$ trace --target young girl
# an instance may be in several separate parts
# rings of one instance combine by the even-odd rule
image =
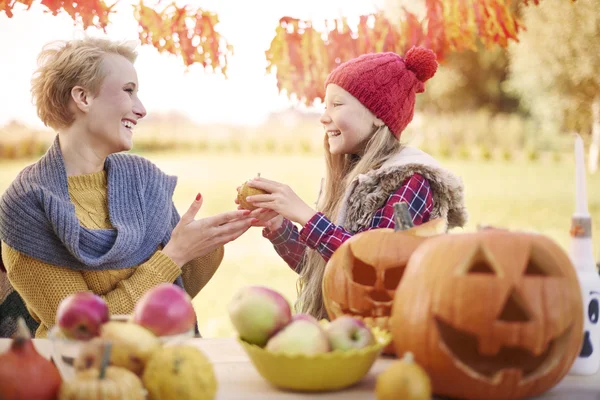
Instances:
[[[251,179],[249,186],[265,190],[270,194],[250,196],[246,200],[261,208],[251,214],[262,221],[255,225],[264,226],[263,235],[273,243],[275,249],[291,268],[299,273],[298,311],[309,313],[318,318],[327,318],[322,298],[321,284],[326,262],[341,244],[356,233],[372,229],[394,227],[393,205],[398,202],[408,203],[414,225],[418,225],[432,218],[442,217],[447,220],[448,228],[463,226],[467,220],[461,179],[442,167],[430,156],[415,148],[401,146],[399,141],[401,134],[413,117],[416,93],[424,92],[424,83],[435,74],[437,67],[436,55],[426,48],[414,47],[404,57],[391,53],[366,54],[342,64],[332,71],[326,81],[325,111],[320,119],[325,131],[326,176],[322,195],[317,202],[318,213],[301,200],[289,186],[262,178]],[[300,231],[292,222],[302,225]]]

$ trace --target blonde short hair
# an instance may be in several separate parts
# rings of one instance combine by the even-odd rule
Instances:
[[[138,55],[131,45],[105,39],[88,37],[80,40],[64,41],[55,41],[45,45],[38,57],[38,67],[33,76],[31,90],[33,102],[37,109],[38,115],[44,124],[56,130],[68,127],[73,123],[74,116],[69,107],[72,87],[81,86],[96,95],[106,74],[101,68],[102,60],[106,54],[116,54],[124,57],[133,63]]]

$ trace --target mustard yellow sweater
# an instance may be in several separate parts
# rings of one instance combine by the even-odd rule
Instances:
[[[222,247],[203,257],[192,260],[181,268],[158,249],[149,260],[133,268],[116,270],[88,271],[81,271],[50,265],[23,254],[2,242],[2,257],[10,282],[23,299],[30,313],[41,324],[36,332],[36,338],[46,337],[48,329],[55,324],[56,314],[59,303],[70,294],[81,291],[90,291],[101,296],[107,303],[111,314],[130,314],[139,298],[149,289],[161,283],[172,282],[181,274],[186,292],[193,298],[210,280],[223,259],[224,251]],[[107,229],[112,228],[109,218],[107,195],[107,178],[104,172],[68,177],[68,186],[70,197],[81,225],[89,229]]]

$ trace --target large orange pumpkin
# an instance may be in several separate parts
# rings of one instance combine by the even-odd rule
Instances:
[[[361,319],[370,327],[376,326],[389,330],[388,321],[395,291],[401,279],[410,256],[419,245],[430,236],[445,232],[447,226],[445,220],[439,218],[406,230],[376,229],[357,234],[342,244],[331,257],[326,266],[322,285],[324,302],[328,315],[331,320],[343,315],[350,315]],[[394,354],[394,348],[392,343],[383,350],[387,354]]]
[[[492,229],[475,233],[438,236],[427,241],[414,252],[395,294],[390,324],[397,355],[409,351],[430,376],[435,394],[466,399],[516,399],[539,395],[552,387],[567,374],[581,347],[583,325],[582,300],[576,273],[568,257],[560,247],[543,235],[513,232]]]

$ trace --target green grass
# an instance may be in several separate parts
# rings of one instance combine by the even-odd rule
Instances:
[[[568,250],[570,221],[574,206],[574,178],[572,161],[568,160],[558,163],[540,160],[535,163],[517,161],[513,164],[497,161],[460,160],[442,162],[449,168],[462,177],[466,188],[466,202],[470,220],[464,231],[473,231],[478,223],[496,225],[514,229],[536,231],[550,236],[564,248]],[[153,154],[146,156],[168,173],[178,175],[179,181],[175,194],[175,203],[180,213],[185,212],[197,193],[201,191],[205,202],[197,217],[235,209],[234,199],[236,187],[259,172],[265,177],[287,183],[309,204],[313,203],[317,195],[320,178],[324,170],[322,158],[318,155],[271,154],[258,157],[240,153],[200,154]],[[268,241],[261,236],[260,228],[253,228],[235,242],[226,245],[225,259],[212,280],[194,300],[201,331],[205,337],[232,336],[233,330],[227,316],[226,306],[235,291],[244,285],[253,284],[267,285],[281,291],[292,303],[295,299],[296,276],[277,255]],[[588,177],[588,195],[590,212],[595,223],[593,232],[596,258],[600,244],[600,174]],[[0,193],[4,191],[21,168],[35,160],[0,162]]]

